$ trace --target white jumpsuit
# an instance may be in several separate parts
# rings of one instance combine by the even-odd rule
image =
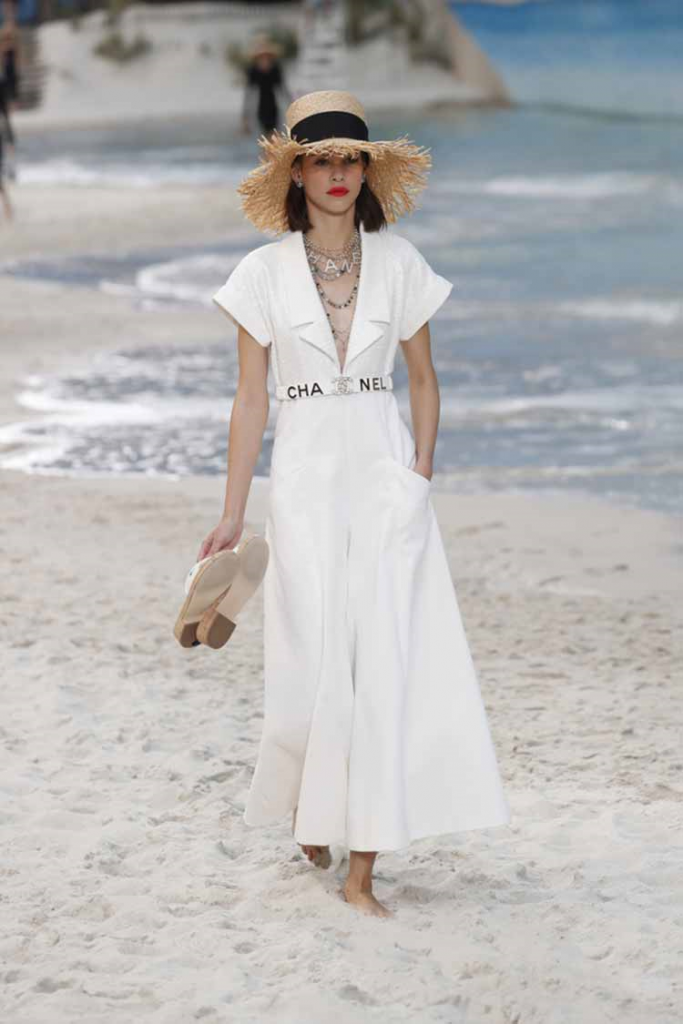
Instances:
[[[414,440],[390,389],[336,395],[320,394],[280,402],[273,445],[266,533],[271,553],[264,581],[264,720],[257,760],[243,816],[248,825],[274,824],[296,809],[294,838],[304,844],[342,843],[352,850],[394,851],[421,837],[508,824],[510,814],[439,528],[430,497],[431,482],[414,471]],[[300,230],[252,251],[242,259],[213,298],[235,323],[240,323],[262,345],[271,347],[271,368],[276,386],[329,380],[340,374],[339,358],[327,318],[308,265]],[[434,271],[410,241],[388,230],[367,233],[361,225],[362,263],[344,374],[373,377],[391,373],[399,340],[408,340],[447,298],[453,285]]]

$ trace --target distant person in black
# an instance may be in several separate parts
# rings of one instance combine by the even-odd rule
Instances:
[[[0,28],[0,81],[4,86],[6,102],[10,111],[16,109],[19,92],[19,35],[13,11],[14,4],[5,0],[5,22]]]
[[[13,215],[12,207],[6,189],[4,185],[3,146],[5,135],[14,157],[14,151],[15,137],[12,128],[6,96],[6,89],[2,80],[0,80],[0,196],[7,219],[12,219]]]
[[[252,46],[249,53],[249,62],[246,69],[245,92],[242,113],[242,129],[245,134],[250,133],[258,127],[263,134],[269,134],[276,128],[280,127],[281,109],[277,91],[281,92],[286,106],[293,100],[286,86],[280,59],[280,48],[265,37],[260,37]]]

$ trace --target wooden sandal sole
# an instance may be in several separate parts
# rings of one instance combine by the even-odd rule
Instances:
[[[208,609],[203,613],[197,626],[196,635],[199,642],[214,649],[219,649],[228,641],[236,627],[236,618],[239,612],[253,595],[262,581],[268,563],[269,551],[266,540],[258,535],[249,539],[238,554],[238,564],[236,573],[228,590],[216,599]]]
[[[189,648],[200,644],[196,635],[199,621],[206,609],[219,601],[227,592],[238,570],[239,560],[237,553],[231,549],[225,549],[219,552],[209,561],[198,570],[177,618],[173,631],[175,637],[183,648]]]

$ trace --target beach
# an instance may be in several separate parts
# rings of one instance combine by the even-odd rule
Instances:
[[[679,1017],[682,826],[681,751],[681,518],[576,494],[444,493],[434,481],[433,496],[513,815],[504,828],[429,838],[377,859],[375,893],[397,913],[393,920],[364,919],[339,897],[346,863],[334,873],[313,869],[292,839],[288,820],[270,829],[249,829],[241,817],[262,723],[262,592],[248,605],[229,644],[223,650],[181,649],[171,634],[187,571],[222,509],[223,477],[69,476],[4,470],[0,473],[3,562],[0,615],[4,637],[2,704],[2,1018],[12,1024],[199,1020],[305,1022],[408,1021],[437,1022],[673,1024]],[[235,346],[233,327],[214,309],[142,308],[129,297],[58,282],[0,275],[3,341],[0,351],[0,426],[36,415],[15,400],[27,375],[55,373],[121,345],[186,346],[199,336],[210,346]],[[110,251],[162,244],[169,235],[208,246],[244,228],[229,189],[177,185],[153,190],[28,186],[13,193],[20,214],[14,226],[3,225],[4,258]],[[253,482],[245,527],[262,531],[268,496],[267,478]]]

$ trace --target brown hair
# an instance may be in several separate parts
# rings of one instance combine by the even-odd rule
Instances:
[[[365,180],[356,199],[354,219],[356,229],[362,223],[366,232],[374,232],[386,227],[387,223],[383,208]],[[290,231],[308,231],[312,226],[309,220],[304,192],[291,180],[285,201],[286,215]],[[361,156],[366,169],[371,159],[367,152],[361,150]],[[293,160],[293,164],[301,163],[302,153]]]

